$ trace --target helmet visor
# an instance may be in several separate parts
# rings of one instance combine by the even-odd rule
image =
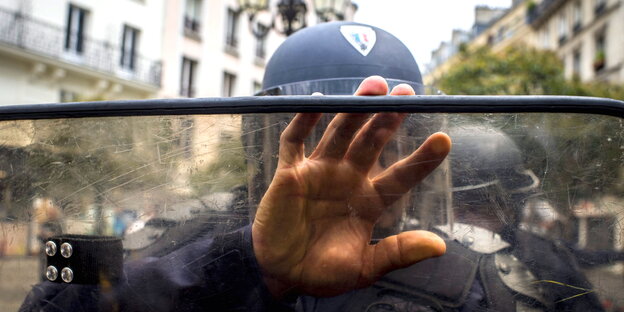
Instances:
[[[263,90],[256,93],[257,96],[272,95],[310,95],[316,92],[319,92],[325,95],[353,95],[361,83],[365,79],[360,77],[346,78],[327,79],[304,81],[281,85]],[[400,84],[407,84],[411,86],[417,95],[437,95],[441,93],[433,87],[425,86],[422,84],[410,81],[394,79],[386,79],[390,90]]]

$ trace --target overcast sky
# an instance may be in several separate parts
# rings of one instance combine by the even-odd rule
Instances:
[[[431,51],[437,48],[441,42],[450,40],[452,29],[470,29],[474,22],[474,6],[479,5],[487,5],[491,7],[511,7],[511,0],[383,0],[351,0],[358,5],[358,10],[355,15],[355,21],[379,27],[391,33],[400,39],[410,48],[423,71],[430,59]]]

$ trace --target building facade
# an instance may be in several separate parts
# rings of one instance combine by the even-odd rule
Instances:
[[[468,44],[471,49],[487,45],[495,52],[514,45],[521,45],[555,51],[563,61],[566,79],[578,79],[584,82],[598,81],[619,84],[624,83],[624,37],[620,32],[624,27],[624,7],[621,0],[526,0],[524,1],[515,1],[512,7],[494,21],[478,35],[472,38]],[[451,57],[445,62],[434,67],[426,78],[427,82],[433,82],[445,72],[455,60]]]
[[[460,50],[462,46],[466,47],[477,38],[482,37],[483,33],[490,30],[492,25],[506,15],[509,10],[506,8],[494,8],[486,6],[476,6],[474,11],[475,21],[471,30],[454,29],[452,32],[451,40],[442,42],[439,47],[431,52],[431,59],[426,68],[426,73],[423,78],[425,83],[431,85],[442,74],[447,71],[454,57]]]
[[[266,62],[272,53],[286,37],[280,32],[268,29],[276,12],[260,13],[252,25],[260,31],[268,31],[267,36],[257,38],[250,30],[248,16],[241,11],[236,0],[117,0],[104,2],[93,0],[0,0],[0,87],[3,94],[0,98],[0,105],[13,104],[93,100],[232,96],[253,95],[260,87]],[[320,22],[311,0],[307,2],[307,25],[313,25]],[[349,4],[344,18],[351,21],[356,7]]]
[[[164,20],[163,37],[163,71],[162,88],[159,93],[160,97],[168,98],[177,97],[205,97],[253,95],[261,83],[266,61],[278,45],[284,40],[285,36],[273,31],[263,38],[255,38],[250,31],[246,15],[239,11],[236,0],[203,1],[199,0],[174,0],[165,2],[167,13]]]
[[[162,46],[163,72],[161,88],[158,93],[159,98],[251,96],[260,90],[267,61],[280,44],[286,39],[276,12],[260,12],[252,22],[246,13],[241,11],[236,0],[170,0],[164,2],[166,12],[163,23]],[[224,132],[220,126],[224,124],[236,124],[241,121],[229,121],[230,116],[214,116],[210,119],[190,117],[178,125],[183,137],[180,148],[185,150],[186,159],[181,161],[177,174],[171,177],[176,181],[176,188],[183,193],[191,191],[189,184],[189,168],[202,168],[218,159],[217,148],[225,141],[241,137],[241,126],[234,127],[227,131],[226,137],[222,137]],[[323,21],[316,16],[313,1],[306,1],[307,10],[305,17],[308,27]],[[352,4],[348,6],[343,19],[352,20],[356,7]],[[266,34],[264,36],[254,36],[253,31]],[[277,25],[274,29],[270,27],[274,19]],[[273,0],[272,11],[276,8]]]
[[[120,0],[114,6],[106,2],[87,0],[51,0],[47,1],[31,0],[0,0],[0,89],[2,93],[0,105],[13,104],[108,99],[136,99],[154,97],[160,88],[161,68],[161,43],[160,36],[162,25],[160,18],[146,18],[150,16],[163,16],[164,8],[156,1]],[[119,10],[117,5],[123,5],[124,10]]]
[[[624,7],[621,0],[556,0],[544,0],[529,7],[527,14],[529,22],[535,33],[533,46],[556,51],[563,61],[565,66],[565,74],[567,78],[577,77],[582,81],[605,81],[620,84],[624,83],[624,37],[621,32],[624,28]]]

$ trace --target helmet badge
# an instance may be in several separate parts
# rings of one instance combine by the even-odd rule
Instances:
[[[344,25],[339,28],[344,38],[359,52],[364,56],[367,56],[374,46],[376,42],[376,35],[375,31],[371,28],[366,26],[352,25]]]

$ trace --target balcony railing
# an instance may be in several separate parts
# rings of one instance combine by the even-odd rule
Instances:
[[[184,25],[185,29],[190,31],[192,32],[199,33],[200,31],[200,21],[195,18],[189,16],[185,16],[184,19]]]
[[[134,69],[125,68],[121,66],[121,47],[106,41],[95,40],[87,36],[83,37],[83,51],[79,53],[65,49],[66,29],[34,19],[19,12],[14,12],[0,8],[0,44],[11,45],[39,55],[107,74],[111,74],[120,78],[159,87],[161,78],[161,62],[147,59],[137,55],[135,60]]]

